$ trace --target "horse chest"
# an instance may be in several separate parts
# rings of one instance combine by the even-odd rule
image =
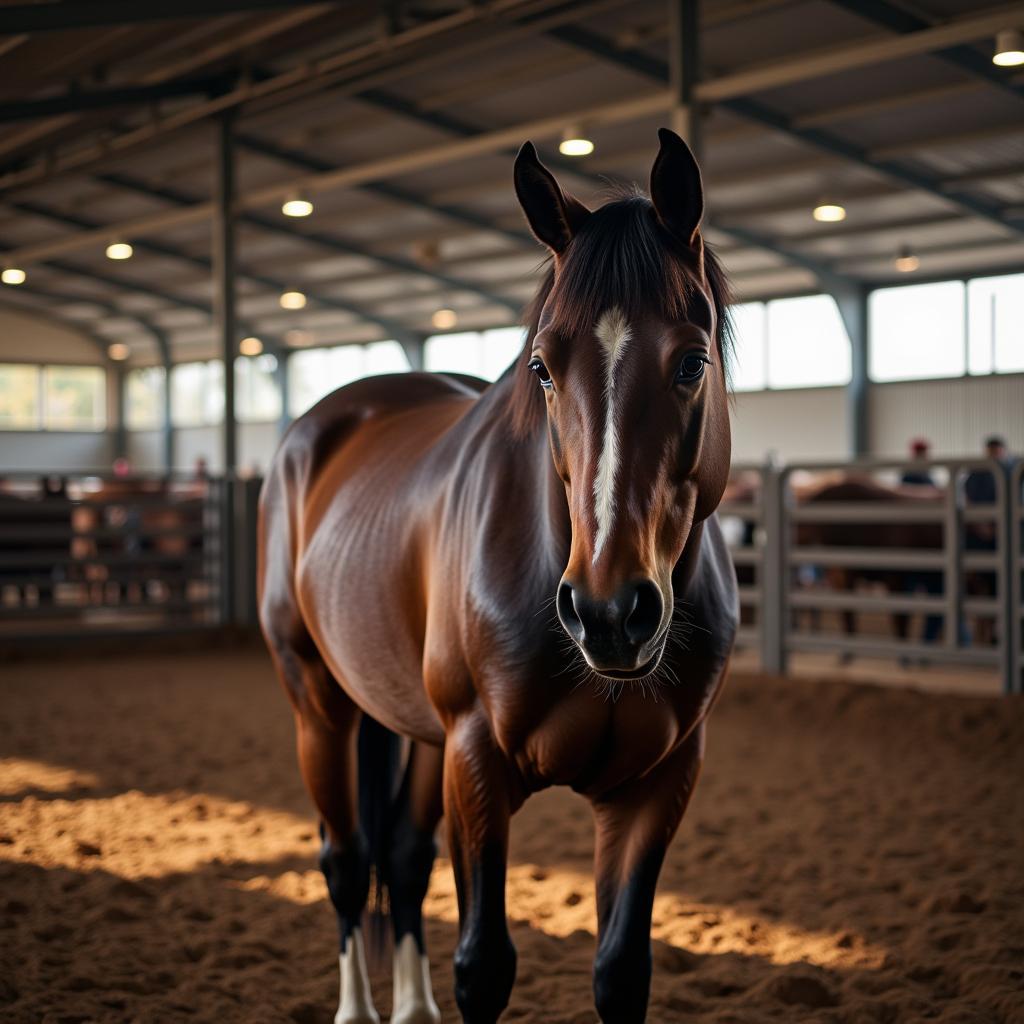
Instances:
[[[641,776],[666,756],[681,740],[685,732],[673,708],[636,692],[624,693],[614,701],[586,687],[582,687],[563,702],[554,706],[510,751],[529,789],[540,789],[550,785],[569,785],[584,793],[602,793],[628,779]]]

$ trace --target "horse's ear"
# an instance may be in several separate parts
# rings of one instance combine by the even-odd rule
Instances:
[[[660,149],[651,171],[650,194],[655,211],[661,224],[687,246],[700,249],[699,230],[704,210],[703,189],[699,167],[689,147],[678,134],[662,127],[659,131]]]
[[[514,169],[514,182],[516,194],[534,235],[557,256],[564,251],[590,214],[589,210],[572,196],[563,192],[554,177],[540,161],[532,143],[528,141],[523,144],[516,158]]]

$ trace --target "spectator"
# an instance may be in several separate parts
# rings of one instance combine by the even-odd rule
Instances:
[[[965,482],[964,489],[967,500],[973,504],[995,504],[997,489],[994,473],[986,469],[971,471]],[[985,456],[1001,464],[1006,470],[1010,469],[1012,464],[1005,441],[1000,435],[990,435],[985,442]]]
[[[900,481],[902,485],[924,486],[935,487],[935,482],[930,472],[924,464],[928,461],[930,450],[930,443],[924,438],[915,438],[910,443],[909,447],[911,461],[923,464],[919,466],[905,470]]]
[[[994,472],[988,469],[976,469],[968,475],[964,484],[964,493],[968,503],[972,505],[996,505],[998,489]],[[966,526],[966,549],[971,550],[991,551],[997,548],[997,535],[996,518],[970,522]],[[996,595],[996,576],[990,571],[968,572],[965,579],[965,589],[969,596],[990,598]],[[985,456],[1001,465],[1007,473],[1012,466],[1005,440],[999,435],[990,435],[985,442]],[[976,618],[972,632],[972,642],[983,646],[995,642],[994,619],[983,616]]]

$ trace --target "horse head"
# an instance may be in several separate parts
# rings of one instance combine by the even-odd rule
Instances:
[[[700,233],[704,204],[700,172],[692,153],[680,137],[662,128],[660,150],[651,171],[650,199],[638,192],[620,194],[593,212],[563,190],[526,142],[515,163],[515,190],[535,236],[552,252],[552,269],[535,309],[527,369],[537,378],[529,384],[543,392],[552,460],[565,489],[571,526],[570,554],[555,597],[558,617],[594,671],[618,679],[643,678],[661,663],[674,611],[673,576],[699,543],[695,527],[716,509],[726,485],[730,460],[730,433],[725,366],[727,328],[724,276]]]

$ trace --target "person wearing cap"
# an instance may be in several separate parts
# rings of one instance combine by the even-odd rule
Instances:
[[[900,483],[904,485],[936,487],[935,482],[930,472],[925,466],[907,468],[901,476]],[[926,463],[928,459],[930,450],[930,443],[923,438],[915,438],[910,442],[909,447],[911,461],[918,463]]]

